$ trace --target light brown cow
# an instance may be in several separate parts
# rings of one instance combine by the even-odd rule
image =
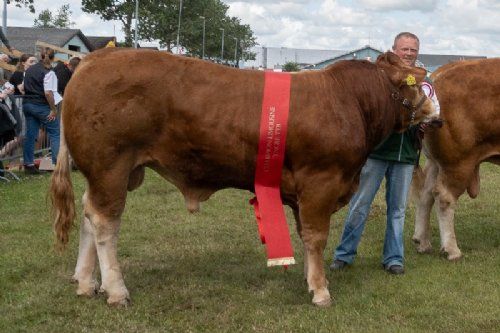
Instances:
[[[441,108],[441,116],[444,121],[443,127],[439,129],[430,129],[426,132],[424,142],[424,151],[428,158],[421,181],[414,179],[420,188],[418,196],[415,230],[413,239],[418,245],[417,250],[422,253],[431,251],[429,218],[432,207],[435,201],[441,238],[441,250],[447,254],[449,260],[459,259],[462,255],[457,245],[454,227],[454,214],[457,200],[466,190],[471,198],[478,196],[480,185],[479,170],[481,162],[491,162],[500,165],[500,58],[454,63],[443,67],[433,75],[434,85]]]
[[[121,214],[124,208],[127,192],[141,186],[145,166],[154,169],[183,193],[189,211],[194,211],[217,190],[230,187],[253,191],[264,80],[264,72],[238,70],[190,58],[179,57],[152,51],[105,51],[89,55],[80,65],[65,92],[62,120],[64,126],[58,163],[52,179],[52,198],[56,217],[55,230],[60,244],[67,244],[69,229],[74,217],[74,203],[68,167],[68,150],[88,182],[83,201],[84,217],[80,231],[79,254],[74,276],[78,283],[77,294],[93,296],[96,286],[93,274],[98,257],[102,279],[101,289],[107,292],[109,304],[125,304],[129,298],[118,263],[116,247]],[[420,83],[426,74],[423,69],[406,67],[396,55],[388,53],[381,56],[376,65],[366,61],[340,62],[324,70],[294,74],[291,80],[291,96],[285,157],[281,186],[282,198],[295,212],[297,227],[305,248],[306,274],[309,290],[314,292],[313,303],[319,305],[331,304],[324,271],[323,252],[327,241],[331,214],[346,204],[357,186],[360,170],[372,148],[395,129],[403,130],[414,115],[416,123],[426,117],[435,117],[435,110],[418,85],[405,85],[405,78],[412,73]]]

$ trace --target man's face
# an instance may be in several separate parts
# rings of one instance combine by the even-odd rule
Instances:
[[[419,43],[416,39],[409,37],[402,36],[398,39],[393,47],[393,52],[401,58],[406,65],[410,66],[414,66],[418,55],[419,49]]]

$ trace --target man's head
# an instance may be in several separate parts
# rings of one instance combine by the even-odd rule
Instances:
[[[79,57],[73,57],[69,60],[68,65],[68,67],[71,72],[74,72],[79,64],[81,60]]]
[[[400,32],[395,38],[394,43],[392,47],[394,53],[400,57],[406,65],[411,66],[415,66],[415,62],[416,62],[419,51],[419,40],[417,36],[409,32]]]

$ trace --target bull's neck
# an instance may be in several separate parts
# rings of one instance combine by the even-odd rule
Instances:
[[[364,66],[361,68],[352,68],[353,73],[349,73],[348,78],[352,82],[346,82],[344,89],[349,89],[349,94],[354,94],[356,100],[359,106],[358,109],[364,122],[366,141],[366,146],[369,152],[374,149],[381,141],[393,132],[397,123],[401,121],[401,116],[398,108],[391,96],[392,89],[395,89],[391,84],[387,76],[374,65],[372,66]],[[345,70],[350,71],[347,67]]]

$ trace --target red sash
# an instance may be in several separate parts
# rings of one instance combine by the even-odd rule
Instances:
[[[290,89],[291,75],[282,73],[266,72],[265,77],[264,92],[260,128],[260,134],[255,179],[255,191],[256,197],[249,202],[254,206],[261,242],[266,245],[268,259],[267,266],[283,265],[287,266],[295,263],[288,227],[280,194],[280,188],[282,168],[284,157],[290,97]]]

